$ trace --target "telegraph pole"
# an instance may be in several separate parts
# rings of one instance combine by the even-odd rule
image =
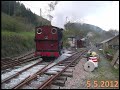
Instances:
[[[41,13],[42,15],[41,11],[42,12],[40,7],[40,16],[42,16]]]
[[[67,18],[69,17],[66,17],[66,24],[67,22]]]

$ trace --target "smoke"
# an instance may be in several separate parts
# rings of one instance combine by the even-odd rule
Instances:
[[[60,2],[56,5],[56,6],[54,11],[52,13],[51,11],[51,16],[52,14],[53,18],[51,22],[52,25],[55,26],[62,28],[64,28],[64,23],[65,25],[67,21],[75,22],[86,23],[88,19],[88,18],[93,17],[98,18],[95,16],[99,16],[101,14],[99,13],[105,12],[107,12],[105,11],[109,8],[107,7],[110,6],[112,2],[113,1],[62,1]]]

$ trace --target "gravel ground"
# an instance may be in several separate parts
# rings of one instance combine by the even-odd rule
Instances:
[[[89,72],[84,71],[83,65],[84,65],[87,60],[85,59],[87,58],[85,58],[81,59],[81,60],[75,67],[73,71],[73,77],[71,78],[67,78],[67,80],[65,84],[65,87],[60,87],[63,89],[79,89],[87,87],[85,85],[87,76],[89,75]]]
[[[108,89],[108,88],[112,89],[116,89],[115,85],[116,84],[116,86],[118,86],[117,88],[119,88],[119,75],[119,70],[114,69],[110,64],[110,61],[106,60],[104,56],[100,53],[99,54],[98,50],[94,47],[91,49],[95,51],[100,55],[100,60],[98,64],[98,68],[94,68],[96,69],[92,72],[89,72],[85,71],[83,66],[86,62],[87,60],[86,58],[82,58],[79,62],[75,67],[73,71],[73,77],[71,78],[67,78],[67,80],[64,87],[60,87],[60,89],[88,89],[86,88],[93,89],[95,88],[106,89],[104,88]],[[89,82],[90,80],[90,85],[92,86],[88,87],[89,85],[88,86],[87,81]],[[96,84],[99,86],[95,87],[95,83],[93,82],[97,82]],[[111,87],[111,83],[110,82],[111,82],[113,83],[113,87]],[[118,83],[118,84],[116,83],[115,83],[115,79]],[[103,82],[103,88],[102,85],[101,86],[102,83],[100,82]],[[108,84],[109,82],[109,86]]]

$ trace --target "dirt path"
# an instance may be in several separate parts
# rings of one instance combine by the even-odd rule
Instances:
[[[92,50],[96,51],[100,56],[100,61],[98,67],[99,68],[97,68],[92,72],[88,72],[84,70],[83,66],[86,62],[87,61],[86,58],[82,58],[79,63],[75,66],[73,73],[73,77],[72,78],[68,78],[65,84],[65,87],[61,87],[61,89],[87,89],[89,87],[90,89],[95,88],[115,88],[115,89],[119,87],[119,70],[114,69],[110,64],[110,61],[106,60],[104,56],[95,48],[97,47],[92,46]],[[118,85],[117,83],[118,81]],[[90,88],[89,86],[90,84]]]

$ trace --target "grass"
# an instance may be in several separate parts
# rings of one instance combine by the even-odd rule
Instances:
[[[34,36],[34,32],[18,32],[20,33],[14,32],[10,32],[5,30],[3,31],[2,29],[2,57],[11,57],[12,56],[13,57],[18,55],[26,51],[28,51],[32,49],[33,48],[35,48]]]
[[[2,16],[1,25],[2,26],[1,30],[2,46],[1,50],[2,54],[1,53],[2,58],[7,57],[11,57],[18,56],[23,53],[27,52],[34,48],[35,48],[34,36],[35,34],[34,29],[34,25],[30,24],[29,25],[26,21],[25,23],[25,18],[22,17],[10,16],[4,13],[2,13],[1,16]]]
[[[119,69],[115,69],[112,65],[111,67],[111,63],[110,65],[111,62],[102,56],[101,52],[99,52],[99,54],[101,58],[99,63],[98,64],[98,68],[93,71],[92,73],[93,77],[92,76],[90,80],[91,82],[98,81],[96,82],[101,83],[102,80],[104,82],[109,81],[110,82],[111,81],[115,82],[117,80],[119,83]]]
[[[115,51],[114,49],[109,49],[105,50],[105,53],[107,53],[111,55],[114,55]]]
[[[22,20],[23,19],[25,18],[22,18],[21,20],[17,20],[16,17],[13,17],[8,15],[4,13],[2,13],[2,15],[0,16],[2,16],[1,20],[2,24],[1,22],[2,30],[3,30],[15,32],[20,32],[29,31],[33,31],[34,27],[33,25],[24,23]]]
[[[35,49],[35,45],[34,38],[35,33],[34,31],[35,25],[32,25],[34,24],[28,22],[27,18],[15,16],[10,16],[2,12],[1,17],[2,17],[1,20],[1,33],[2,31],[1,35],[2,33],[1,37],[2,39],[1,43],[2,41],[2,45],[1,52],[2,52],[1,56],[2,58],[7,57],[11,57],[18,56],[23,53],[27,52],[33,49]],[[36,17],[41,20],[38,20],[39,24],[37,25],[41,25],[41,23],[44,24],[48,24],[49,26],[50,22],[49,21],[44,19],[44,18],[38,16]]]

